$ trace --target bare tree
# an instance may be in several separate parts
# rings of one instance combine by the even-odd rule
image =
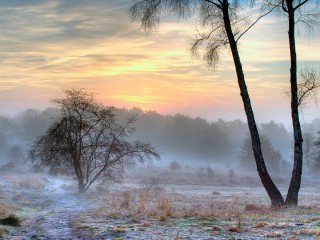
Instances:
[[[272,205],[276,206],[284,204],[283,197],[271,178],[267,170],[261,149],[260,139],[245,79],[241,61],[238,49],[238,42],[245,33],[265,15],[272,11],[272,8],[267,12],[263,14],[251,22],[247,14],[242,15],[247,12],[243,10],[253,6],[256,1],[220,0],[139,0],[131,7],[131,14],[134,20],[140,21],[144,30],[149,31],[156,27],[160,17],[165,12],[174,12],[182,17],[186,17],[192,14],[197,14],[199,22],[205,27],[209,28],[207,33],[199,35],[192,48],[194,53],[200,47],[204,47],[204,58],[211,66],[215,66],[219,59],[219,53],[222,48],[229,47],[231,51],[235,67],[240,93],[242,99],[251,137],[253,151],[258,172],[261,180],[271,200]]]
[[[176,161],[175,160],[171,162],[170,163],[168,167],[171,171],[175,172],[181,170],[182,167],[181,164],[180,164]]]
[[[72,90],[65,91],[66,97],[62,99],[56,99],[52,101],[59,106],[60,112],[60,116],[51,126],[33,145],[29,153],[29,157],[37,168],[48,168],[50,173],[62,173],[76,175],[78,182],[78,188],[79,192],[86,192],[93,183],[98,180],[117,178],[122,175],[125,167],[134,165],[138,161],[143,162],[144,160],[152,157],[159,158],[158,154],[153,147],[148,144],[137,141],[130,141],[130,135],[134,130],[130,125],[136,120],[132,116],[126,123],[122,124],[116,119],[115,114],[116,109],[112,107],[108,108],[96,103],[92,95],[83,90]]]
[[[301,104],[312,91],[313,87],[308,80],[305,85],[298,85],[297,57],[295,33],[296,31],[296,25],[299,23],[303,23],[305,28],[309,33],[313,31],[314,24],[317,24],[317,18],[320,13],[313,13],[308,10],[308,7],[312,8],[311,4],[318,4],[320,1],[316,0],[266,0],[267,5],[272,7],[279,6],[280,11],[286,14],[288,21],[288,34],[290,54],[290,82],[291,104],[291,114],[294,136],[294,161],[291,180],[286,199],[286,204],[296,206],[298,203],[298,197],[301,184],[301,180],[303,161],[303,139],[299,116],[299,107]],[[306,75],[305,77],[309,78],[310,76]],[[311,86],[311,90],[307,89]]]

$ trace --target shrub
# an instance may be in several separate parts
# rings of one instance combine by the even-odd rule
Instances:
[[[154,190],[159,191],[164,189],[167,183],[165,182],[167,181],[160,179],[162,178],[154,177],[146,177],[141,181],[144,186],[145,189],[150,190]]]
[[[130,191],[127,190],[127,191],[122,192],[122,200],[120,206],[124,208],[129,208],[131,198],[131,194]]]
[[[44,180],[42,175],[40,174],[36,174],[32,175],[22,175],[20,176],[14,175],[11,180],[12,182],[15,187],[20,187],[30,189],[42,189],[44,186]]]
[[[0,224],[5,225],[13,226],[15,227],[20,226],[20,221],[17,217],[13,215],[9,215],[8,217],[0,219]]]

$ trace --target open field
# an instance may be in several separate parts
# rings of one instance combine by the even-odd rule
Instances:
[[[0,182],[1,200],[0,214],[2,218],[12,215],[20,219],[20,226],[16,227],[4,225],[0,225],[1,238],[6,240],[21,239],[43,240],[48,239],[112,239],[116,240],[131,239],[170,239],[174,240],[191,239],[320,239],[320,189],[316,186],[303,187],[301,191],[300,204],[299,208],[292,208],[270,209],[268,199],[263,189],[259,184],[250,186],[234,183],[227,186],[215,185],[191,185],[163,183],[150,179],[141,182],[130,179],[126,179],[124,183],[112,185],[105,189],[98,187],[92,189],[85,195],[77,194],[76,184],[73,180],[60,177],[50,177],[42,175],[24,175],[3,175]]]

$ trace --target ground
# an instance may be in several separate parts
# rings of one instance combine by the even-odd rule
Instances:
[[[193,185],[162,183],[153,179],[138,182],[128,178],[122,183],[114,184],[105,188],[97,187],[93,188],[86,194],[78,194],[75,181],[71,178],[46,176],[41,174],[3,174],[0,178],[1,203],[0,217],[15,216],[21,221],[21,225],[17,227],[0,225],[1,239],[8,240],[29,239],[33,240],[62,239],[105,239],[122,240],[126,239],[153,240],[169,239],[174,240],[209,239],[320,239],[320,192],[317,186],[303,186],[301,190],[299,208],[288,208],[270,209],[268,197],[260,185],[227,184],[224,186],[211,184]],[[285,192],[285,188],[280,189]]]

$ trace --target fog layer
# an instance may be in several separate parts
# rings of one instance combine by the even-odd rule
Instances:
[[[170,115],[164,116],[152,111],[145,112],[137,108],[129,110],[124,109],[118,110],[118,118],[123,120],[128,119],[131,115],[136,115],[138,120],[134,123],[135,131],[132,138],[142,140],[150,143],[158,149],[162,159],[159,164],[167,164],[175,161],[181,164],[216,165],[224,166],[235,169],[240,166],[248,170],[255,170],[255,165],[250,147],[250,140],[246,123],[240,120],[227,121],[220,119],[214,122],[210,122],[201,118],[192,118],[182,114]],[[43,111],[28,109],[13,117],[0,116],[0,147],[1,165],[20,165],[26,161],[27,152],[32,142],[39,136],[45,132],[50,125],[59,114],[57,110],[51,108]],[[280,172],[281,168],[289,168],[292,157],[292,133],[285,128],[283,124],[272,122],[260,124],[259,129],[262,139],[262,144],[268,168],[276,172]],[[312,168],[316,165],[318,153],[316,143],[318,136],[317,131],[320,130],[320,119],[315,119],[312,123],[303,125],[305,135],[308,141],[305,141],[305,157],[308,161],[305,168]]]

